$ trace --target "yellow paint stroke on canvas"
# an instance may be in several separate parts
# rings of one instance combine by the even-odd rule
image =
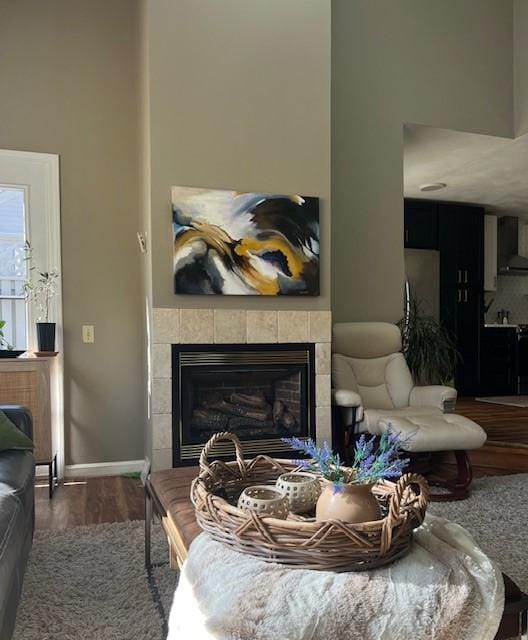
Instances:
[[[259,272],[251,262],[252,256],[271,251],[281,251],[286,258],[290,272],[293,278],[299,278],[303,271],[303,262],[289,242],[285,238],[276,237],[262,240],[246,237],[237,243],[222,229],[216,225],[200,222],[194,222],[193,226],[175,239],[175,252],[180,251],[184,247],[196,241],[202,241],[228,261],[233,271],[239,273],[247,284],[263,295],[277,295],[280,289],[277,277],[271,278]],[[240,257],[236,262],[233,253]]]
[[[303,262],[298,256],[288,241],[280,237],[276,237],[264,240],[260,240],[246,237],[242,239],[240,243],[236,246],[235,251],[238,255],[250,255],[254,253],[260,254],[269,251],[281,251],[286,257],[292,277],[297,278],[301,276],[303,269]]]

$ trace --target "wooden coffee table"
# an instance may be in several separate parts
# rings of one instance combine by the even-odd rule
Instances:
[[[145,484],[145,563],[147,570],[151,569],[150,549],[151,545],[151,525],[154,514],[159,518],[168,540],[170,565],[174,568],[180,567],[186,558],[190,544],[202,531],[195,519],[194,508],[190,500],[190,488],[192,481],[198,474],[198,467],[183,467],[151,473]],[[500,626],[494,640],[506,640],[513,638],[528,640],[527,630],[528,622],[528,598],[509,577],[503,574],[505,586],[505,607]]]
[[[176,568],[180,566],[186,558],[188,549],[191,543],[201,530],[195,519],[194,508],[190,500],[190,486],[193,480],[198,474],[198,467],[184,467],[151,473],[145,484],[145,566],[150,569],[151,525],[153,515],[158,517],[167,537],[171,567]]]

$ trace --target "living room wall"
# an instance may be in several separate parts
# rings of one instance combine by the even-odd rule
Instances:
[[[515,136],[519,136],[528,133],[528,2],[525,0],[514,0],[514,54],[513,58],[514,64],[514,116]]]
[[[269,0],[254,2],[243,0],[177,0],[147,1],[151,154],[152,265],[153,303],[155,307],[278,309],[330,309],[330,0]],[[174,185],[277,192],[319,196],[321,200],[321,296],[313,298],[296,297],[176,296],[173,292],[170,188]]]
[[[513,135],[513,0],[398,0],[268,0],[249,3],[244,0],[89,0],[21,0],[0,3],[0,147],[57,153],[61,156],[66,391],[65,395],[67,464],[142,458],[143,452],[145,371],[143,355],[145,295],[155,307],[278,309],[329,309],[331,305],[331,249],[334,255],[333,306],[335,319],[397,319],[401,312],[403,269],[402,222],[402,123],[406,121],[504,136]],[[315,298],[201,297],[173,295],[170,187],[176,185],[293,192],[321,197],[321,296]],[[523,26],[516,21],[516,120],[522,126]],[[150,257],[140,257],[134,233],[139,227],[150,233]],[[81,324],[96,325],[95,345],[81,343]],[[525,18],[524,5],[516,0],[516,15]],[[333,215],[331,244],[331,195]]]
[[[141,355],[143,303],[139,288],[140,262],[136,233],[139,225],[138,68],[138,5],[134,0],[20,0],[0,3],[0,147],[60,154],[61,178],[65,385],[65,432],[67,464],[143,459],[144,400],[141,393],[144,369]],[[82,343],[81,325],[95,324],[95,345]]]
[[[333,320],[397,320],[402,314],[404,268],[403,255],[403,123],[408,122],[500,136],[513,136],[513,0],[401,0],[334,0],[332,4],[332,119],[333,299]]]

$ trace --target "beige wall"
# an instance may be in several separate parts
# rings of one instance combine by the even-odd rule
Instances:
[[[197,307],[271,309],[329,309],[330,302],[330,0],[177,0],[150,0],[148,4],[150,73],[150,101],[152,205],[153,281],[154,306],[159,307]],[[319,196],[321,200],[321,296],[316,298],[290,297],[281,298],[209,296],[174,296],[173,291],[170,189],[172,185],[261,190]]]
[[[515,135],[518,136],[528,133],[528,0],[514,0],[514,83]]]
[[[143,380],[142,391],[147,411],[145,417],[143,439],[145,457],[152,462],[152,434],[151,395],[150,391],[151,383],[150,369],[152,345],[152,261],[153,249],[151,241],[151,174],[150,151],[150,107],[149,74],[149,45],[147,0],[139,0],[139,51],[140,55],[139,68],[140,96],[140,148],[141,178],[140,183],[141,195],[140,229],[144,236],[147,248],[147,252],[141,256],[141,279],[143,331],[142,351],[143,359],[142,364]]]
[[[513,135],[513,72],[512,67],[513,27],[512,0],[352,0],[335,0],[332,4],[332,55],[333,99],[332,164],[333,252],[334,256],[333,289],[334,320],[397,320],[402,314],[404,260],[402,236],[403,222],[403,121],[494,135],[509,136]]]
[[[0,0],[0,147],[60,154],[61,175],[64,323],[66,459],[67,464],[143,458],[143,366],[141,354],[143,302],[139,289],[140,263],[135,234],[139,224],[138,161],[138,26],[137,3],[133,0]],[[84,345],[81,340],[81,324],[95,324],[95,345]]]
[[[158,307],[199,307],[271,309],[329,309],[331,302],[330,196],[333,200],[334,311],[336,319],[397,319],[401,313],[403,265],[402,125],[404,121],[504,136],[513,135],[513,0],[252,0],[0,0],[0,147],[57,153],[61,156],[65,346],[67,463],[80,463],[130,459],[143,457],[146,368],[144,342],[145,298]],[[294,192],[321,197],[322,249],[321,294],[320,298],[178,297],[172,294],[170,186],[179,185]],[[524,129],[524,32],[519,18],[516,36],[516,130]],[[140,257],[134,235],[138,227],[149,233],[150,257]],[[96,343],[92,346],[81,343],[81,324],[95,323]],[[525,0],[515,0],[517,14],[524,22]]]

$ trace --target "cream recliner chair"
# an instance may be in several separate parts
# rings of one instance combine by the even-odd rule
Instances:
[[[454,451],[457,461],[458,477],[453,483],[441,482],[434,483],[448,488],[450,492],[440,495],[445,499],[460,499],[466,496],[471,479],[471,469],[466,451],[479,448],[486,442],[486,434],[478,424],[454,412],[457,394],[455,389],[441,385],[425,386],[415,386],[403,354],[400,330],[395,324],[369,322],[365,323],[338,323],[334,325],[332,367],[333,405],[338,408],[345,432],[364,433],[380,435],[390,426],[407,441],[403,449],[423,461],[428,456],[420,455],[443,451]]]

